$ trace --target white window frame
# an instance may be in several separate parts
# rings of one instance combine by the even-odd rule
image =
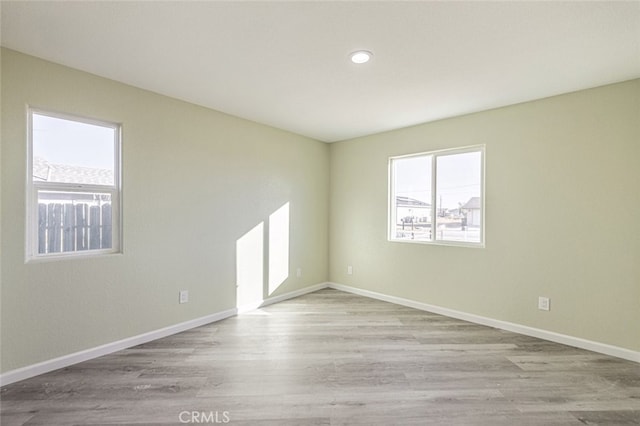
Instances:
[[[389,157],[388,168],[389,177],[388,182],[388,206],[387,235],[388,241],[393,242],[417,244],[457,246],[483,248],[485,247],[485,158],[486,145],[474,145],[464,147],[431,151],[398,156]],[[436,225],[436,219],[437,212],[436,203],[437,195],[436,191],[437,185],[436,179],[437,175],[437,158],[441,156],[469,153],[472,152],[479,152],[481,156],[481,179],[480,188],[481,194],[480,235],[480,242],[466,241],[440,240],[436,239],[436,232],[431,232],[431,240],[414,240],[400,239],[395,237],[397,220],[396,215],[396,201],[394,168],[393,161],[402,159],[431,156],[431,225],[433,230]]]
[[[112,254],[122,252],[122,238],[121,167],[121,138],[122,128],[121,124],[117,123],[27,106],[27,154],[26,235],[26,262],[97,256]],[[36,182],[33,178],[33,114],[109,128],[114,130],[114,185],[47,182]],[[112,221],[111,249],[89,249],[85,250],[50,253],[38,253],[38,195],[39,191],[60,191],[70,193],[108,193],[111,197]]]

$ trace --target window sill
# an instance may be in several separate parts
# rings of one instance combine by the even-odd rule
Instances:
[[[29,264],[46,263],[59,261],[63,261],[85,259],[105,258],[123,255],[122,251],[114,250],[94,250],[90,251],[82,252],[45,254],[47,255],[30,256],[25,259],[25,264]]]
[[[388,238],[387,242],[396,243],[402,243],[423,245],[442,246],[460,247],[469,248],[478,248],[482,249],[485,248],[485,244],[483,242],[479,243],[472,242],[452,241],[428,241],[416,240],[394,239]]]

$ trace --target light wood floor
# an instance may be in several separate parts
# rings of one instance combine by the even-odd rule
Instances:
[[[83,425],[144,424],[148,425],[183,424],[180,420],[193,420],[191,412],[204,413],[206,421],[230,419],[229,425],[483,425],[640,425],[640,364],[333,290],[327,289],[202,327],[4,387],[1,391],[1,425]]]

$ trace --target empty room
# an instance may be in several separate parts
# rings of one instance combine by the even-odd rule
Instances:
[[[406,1],[0,1],[1,77],[0,178],[0,422],[3,426],[216,424],[285,426],[324,425],[640,425],[640,1],[509,2]]]

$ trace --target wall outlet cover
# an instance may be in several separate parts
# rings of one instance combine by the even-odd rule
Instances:
[[[540,310],[549,311],[550,309],[550,299],[547,297],[539,297],[538,300],[538,309]]]

